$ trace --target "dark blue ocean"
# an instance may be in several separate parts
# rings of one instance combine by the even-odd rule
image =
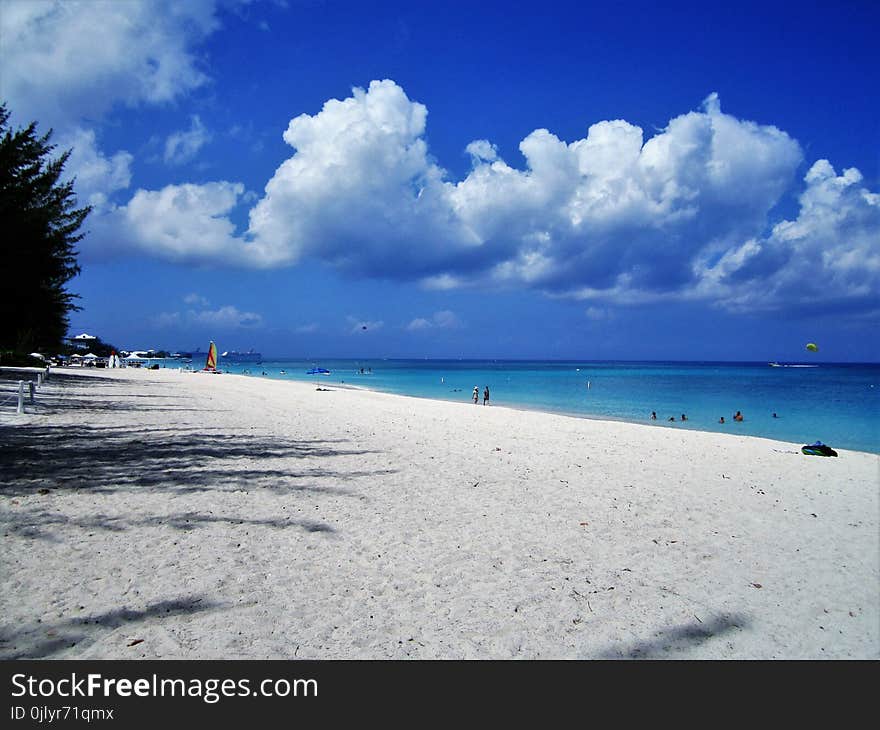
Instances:
[[[470,403],[474,385],[480,389],[480,403],[485,385],[490,387],[490,404],[560,413],[575,416],[654,424],[659,427],[723,432],[772,438],[800,445],[821,441],[833,447],[880,453],[880,364],[783,363],[773,368],[766,363],[529,361],[405,360],[266,360],[260,364],[224,362],[221,357],[220,370],[260,377],[314,382],[325,387],[348,385],[404,395]],[[315,366],[331,370],[330,376],[308,375],[307,371]],[[732,415],[741,410],[745,420],[734,423]],[[650,420],[651,411],[656,411],[657,421]]]

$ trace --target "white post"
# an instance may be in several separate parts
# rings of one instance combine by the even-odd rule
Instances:
[[[28,386],[29,384],[29,401],[32,405],[34,402],[34,397],[35,385],[33,381],[29,381]]]
[[[37,385],[41,387],[43,380],[43,373],[41,372],[37,374]]]
[[[22,414],[24,413],[24,381],[20,379],[19,383],[18,396],[17,413]]]

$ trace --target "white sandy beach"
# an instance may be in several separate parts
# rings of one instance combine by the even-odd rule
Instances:
[[[880,658],[880,456],[841,450],[839,458],[804,457],[797,444],[655,426],[596,421],[489,406],[433,401],[348,389],[234,376],[129,369],[52,373],[30,414],[0,410],[0,658],[598,659],[603,658],[754,659]]]

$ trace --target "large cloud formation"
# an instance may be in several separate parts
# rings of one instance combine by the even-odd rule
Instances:
[[[88,223],[96,229],[92,248],[102,249],[105,232],[111,239],[128,237],[126,232],[115,230],[114,193],[130,186],[132,155],[122,149],[109,154],[99,149],[94,123],[120,105],[135,107],[166,104],[181,98],[209,82],[195,48],[220,27],[218,8],[221,3],[233,7],[251,0],[126,0],[122,2],[95,2],[91,0],[3,0],[0,15],[3,61],[0,71],[0,91],[16,126],[39,120],[43,128],[54,128],[59,149],[74,149],[65,167],[65,174],[76,179],[76,190],[80,200],[96,207]],[[209,136],[196,116],[191,129],[170,137],[165,152],[166,162],[177,163],[192,157]]]
[[[290,265],[304,257],[320,258],[356,275],[415,280],[438,287],[484,284],[526,286],[561,296],[621,303],[647,302],[669,297],[706,300],[736,310],[765,310],[822,303],[859,309],[876,304],[880,271],[880,208],[877,195],[861,187],[859,171],[851,169],[838,178],[827,160],[815,162],[806,177],[799,218],[770,227],[768,216],[789,188],[804,157],[798,143],[783,131],[722,113],[717,95],[709,95],[701,109],[673,118],[664,130],[646,141],[642,129],[620,119],[592,124],[586,137],[567,144],[545,129],[534,131],[519,144],[526,163],[524,170],[507,165],[489,140],[476,140],[467,147],[473,167],[465,179],[453,183],[430,157],[424,138],[427,110],[392,81],[375,81],[343,101],[329,100],[318,114],[297,116],[283,136],[296,152],[279,167],[250,216],[249,242],[241,248],[247,260],[258,266]]]
[[[206,83],[208,78],[201,69],[191,47],[217,29],[216,0],[127,0],[123,2],[97,2],[74,0],[4,0],[0,21],[0,35],[3,39],[2,87],[4,97],[13,111],[55,126],[62,126],[65,121],[77,122],[82,116],[99,117],[117,102],[135,106],[147,103],[168,102]]]
[[[89,219],[90,234],[80,245],[91,256],[108,257],[125,253],[137,253],[181,264],[193,264],[242,262],[242,243],[235,235],[235,226],[229,217],[244,195],[244,186],[240,183],[217,181],[203,184],[169,185],[157,191],[138,189],[126,205],[115,207]]]
[[[579,140],[563,141],[547,129],[536,130],[521,141],[522,168],[505,162],[492,140],[476,139],[465,147],[473,165],[463,180],[453,180],[431,155],[426,140],[427,110],[392,80],[374,81],[345,99],[327,101],[319,112],[294,117],[283,136],[293,151],[270,178],[243,232],[233,223],[251,194],[235,181],[174,185],[122,195],[130,184],[131,154],[99,152],[95,134],[81,127],[82,116],[99,117],[117,105],[162,104],[179,99],[208,82],[194,49],[219,28],[218,3],[238,4],[247,0],[131,0],[122,4],[46,0],[6,1],[0,19],[4,41],[3,92],[12,109],[66,128],[77,149],[69,164],[81,194],[96,207],[81,247],[85,255],[140,253],[179,263],[275,268],[294,265],[305,258],[321,259],[350,275],[419,282],[426,287],[497,286],[523,287],[597,303],[644,303],[670,298],[705,301],[737,311],[827,307],[876,311],[880,277],[880,203],[854,168],[838,174],[827,160],[814,162],[802,182],[795,178],[805,159],[798,143],[783,131],[723,113],[717,95],[711,94],[699,109],[671,119],[664,129],[647,139],[641,128],[623,120],[598,121]],[[165,160],[182,163],[200,149],[207,132],[196,117],[190,131],[168,139]],[[778,220],[773,211],[785,193],[800,192],[800,209],[794,220]]]

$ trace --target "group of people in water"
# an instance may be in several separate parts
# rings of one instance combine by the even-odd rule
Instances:
[[[732,416],[732,420],[736,422],[742,422],[744,419],[743,414],[739,410]],[[651,416],[651,420],[657,420],[657,415],[655,411],[652,411]],[[724,416],[721,416],[719,420],[720,425],[726,423]],[[681,421],[688,421],[687,417],[685,414],[681,414]],[[675,422],[676,420],[675,416],[671,416],[666,420]],[[775,411],[772,415],[773,418],[780,418]]]
[[[651,420],[657,420],[657,415],[655,411],[652,411]],[[682,413],[681,416],[681,421],[688,421],[686,414]],[[676,420],[675,416],[671,416],[666,420],[675,422]]]

